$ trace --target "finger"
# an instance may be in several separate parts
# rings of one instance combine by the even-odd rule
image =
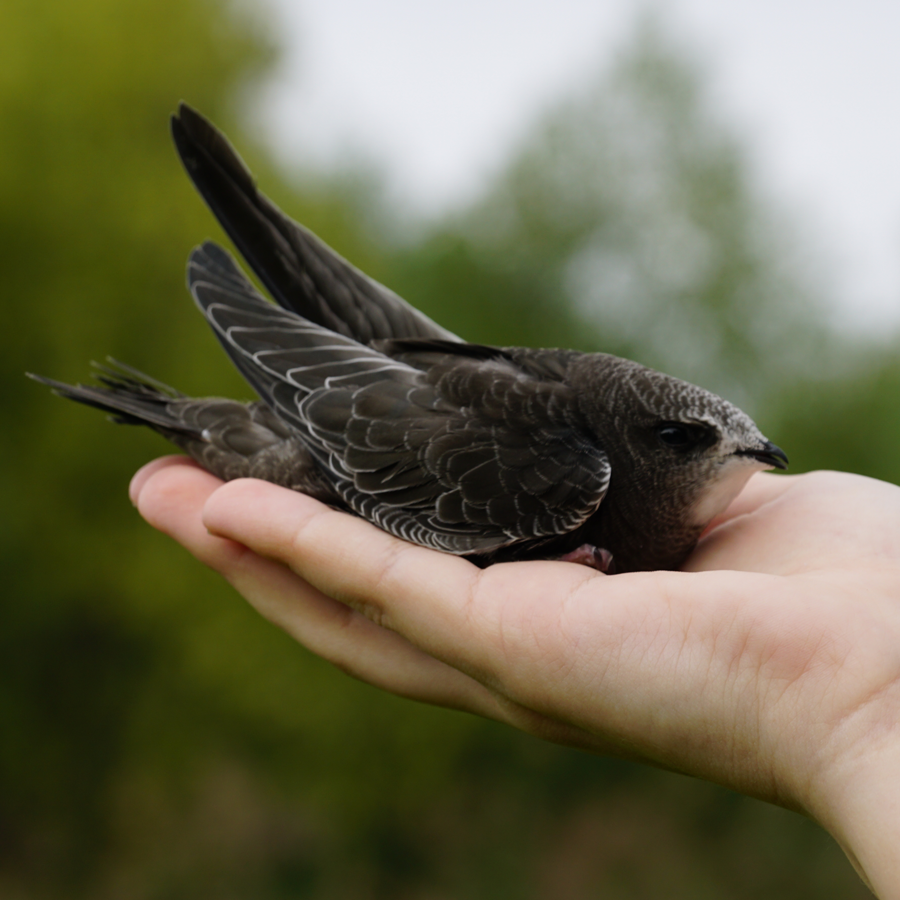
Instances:
[[[432,703],[497,716],[497,703],[484,688],[458,671],[428,656],[398,635],[378,627],[357,612],[325,596],[281,564],[251,552],[238,543],[209,533],[202,521],[202,507],[223,482],[183,457],[171,457],[149,464],[135,477],[135,497],[140,512],[150,524],[177,540],[196,557],[225,576],[261,614],[293,636],[300,643],[353,676],[400,695]]]
[[[357,517],[336,511],[304,495],[282,489],[265,482],[247,479],[231,482],[211,497],[204,510],[204,521],[210,532],[239,541],[260,554],[283,562],[326,593],[365,612],[380,625],[395,627],[391,620],[396,611],[382,601],[402,590],[404,596],[431,590],[437,584],[439,593],[468,592],[471,579],[479,571],[467,561],[401,541]]]
[[[690,570],[721,568],[788,574],[826,569],[859,568],[865,559],[876,565],[895,562],[900,541],[900,490],[885,483],[845,473],[816,472],[790,478],[787,490],[747,515],[737,516],[706,535],[683,568]]]
[[[221,480],[189,461],[182,462],[183,457],[167,457],[153,462],[137,473],[132,483],[132,493],[139,512],[149,524],[176,540],[204,563],[214,568],[219,568],[235,555],[239,556],[243,551],[240,545],[209,534],[202,521],[201,513],[206,500],[222,484]]]
[[[204,522],[212,532],[239,541],[260,554],[281,561],[326,594],[352,606],[380,625],[400,632],[418,647],[497,689],[496,671],[517,655],[509,647],[521,648],[523,640],[539,655],[536,637],[536,616],[546,619],[545,633],[558,616],[558,606],[551,601],[554,594],[591,578],[605,578],[591,569],[566,563],[520,563],[481,570],[463,559],[410,544],[393,537],[361,519],[332,510],[307,497],[259,481],[247,480],[230,482],[210,498],[204,511]]]
[[[382,628],[355,610],[324,595],[279,563],[248,553],[242,561],[241,571],[232,574],[229,580],[258,611],[308,649],[355,678],[403,697],[500,719],[502,713],[495,698],[480,684],[460,671],[429,655],[395,632]]]
[[[188,457],[180,455],[169,455],[154,460],[141,468],[133,477],[129,486],[129,497],[133,505],[137,506],[140,493],[144,485],[151,476],[161,469],[176,465],[184,465],[199,468],[195,462]]]
[[[724,512],[711,521],[704,531],[704,537],[720,525],[738,517],[752,513],[768,503],[780,497],[794,486],[800,476],[777,475],[766,472],[760,472],[753,476],[741,492]]]
[[[735,500],[731,503],[725,514],[728,519],[753,512],[762,506],[780,497],[794,486],[801,477],[796,475],[786,475],[767,472],[759,472],[750,479],[745,487]]]

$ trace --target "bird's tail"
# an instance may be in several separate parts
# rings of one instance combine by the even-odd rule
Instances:
[[[108,358],[109,365],[93,364],[97,371],[95,377],[101,386],[82,385],[69,385],[43,376],[26,373],[32,379],[48,386],[58,395],[102,410],[110,414],[111,420],[119,424],[146,425],[164,432],[195,436],[200,431],[181,420],[170,411],[170,405],[174,401],[186,399],[186,395],[126,365]]]

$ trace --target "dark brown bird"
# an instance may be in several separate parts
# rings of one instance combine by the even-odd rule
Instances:
[[[249,404],[223,399],[191,399],[127,367],[101,368],[98,386],[72,386],[33,375],[61,395],[111,412],[117,422],[149,425],[221,478],[258,477],[310,494],[338,508],[350,510],[407,541],[468,557],[480,565],[509,560],[562,558],[617,572],[679,567],[708,523],[729,504],[756,470],[787,467],[787,457],[736,407],[703,389],[612,355],[466,344],[353,267],[258,192],[252,177],[223,135],[185,104],[171,122],[176,147],[194,184],[278,305],[261,297],[227,252],[209,241],[192,252],[187,273],[191,293],[232,360],[262,400]]]

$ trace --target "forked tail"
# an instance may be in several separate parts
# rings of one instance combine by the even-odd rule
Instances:
[[[198,430],[169,412],[169,405],[174,401],[187,399],[186,395],[116,360],[108,359],[110,365],[92,364],[96,370],[95,379],[103,386],[69,385],[43,376],[26,373],[32,379],[48,386],[58,395],[107,412],[116,424],[145,425],[171,433],[175,432],[196,437]]]

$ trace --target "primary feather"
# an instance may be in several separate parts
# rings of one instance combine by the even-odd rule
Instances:
[[[210,122],[186,104],[171,119],[172,136],[182,162],[194,184],[232,241],[279,305],[333,331],[365,343],[377,339],[417,337],[459,340],[450,333],[386,288],[355,268],[301,225],[289,218],[256,189],[255,181],[230,143]]]

